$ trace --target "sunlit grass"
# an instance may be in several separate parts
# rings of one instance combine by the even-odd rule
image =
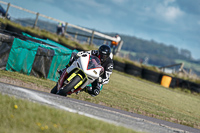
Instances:
[[[80,95],[73,94],[69,97],[87,101],[119,109],[131,112],[142,114],[148,116],[173,122],[191,126],[196,128],[200,128],[200,116],[199,112],[200,108],[199,104],[200,102],[200,95],[198,94],[187,93],[178,89],[173,89],[165,88],[160,85],[149,82],[145,80],[142,80],[133,76],[127,75],[114,71],[111,77],[109,84],[104,85],[103,89],[100,94],[96,97],[92,97],[88,94],[84,92],[78,94]],[[14,79],[18,79],[24,81],[28,83],[33,83],[36,85],[40,85],[47,88],[43,91],[50,92],[50,90],[56,83],[52,81],[46,79],[42,79],[36,78],[32,76],[23,75],[16,72],[0,71],[0,77],[9,77]]]
[[[114,72],[108,85],[105,85],[103,90],[98,97],[92,98],[87,95],[88,94],[83,93],[77,96],[73,94],[71,97],[88,101],[120,109],[125,110],[131,112],[137,113],[152,117],[169,121],[186,125],[198,128],[200,128],[200,116],[199,112],[200,108],[199,104],[200,100],[200,95],[196,94],[186,93],[180,90],[176,89],[171,89],[165,88],[157,84],[138,79],[131,76],[130,77],[124,76],[116,72]]]
[[[200,95],[198,94],[187,93],[182,91],[178,89],[173,89],[165,88],[160,85],[149,82],[129,75],[125,75],[116,71],[114,71],[111,77],[109,84],[104,85],[103,89],[100,94],[96,97],[92,97],[88,94],[84,92],[78,94],[80,95],[73,94],[69,97],[87,101],[107,106],[127,111],[142,114],[148,116],[173,122],[191,126],[196,128],[200,128],[200,112],[199,114],[200,106],[199,107],[200,99]],[[41,79],[31,76],[20,74],[16,72],[0,71],[0,77],[9,77],[14,79],[18,79],[24,81],[28,83],[33,83],[38,86],[39,84],[47,89],[42,91],[50,92],[50,90],[56,83],[52,81],[45,79]]]
[[[91,133],[95,132],[102,133],[120,133],[124,132],[129,133],[135,133],[134,131],[118,126],[117,126],[110,124],[97,120],[76,114],[67,112],[59,109],[55,109],[55,108],[42,105],[28,101],[17,99],[14,97],[8,97],[10,96],[0,94],[0,124],[0,132],[3,133],[58,133]]]

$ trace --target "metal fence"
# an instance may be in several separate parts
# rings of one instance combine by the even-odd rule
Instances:
[[[6,14],[10,13],[8,14],[12,17],[11,18],[10,20],[16,23],[20,23],[21,25],[26,26],[33,27],[33,28],[37,27],[41,29],[45,29],[46,30],[54,33],[56,32],[58,23],[65,23],[65,34],[68,34],[72,35],[73,38],[78,39],[78,36],[82,38],[82,40],[84,40],[83,37],[85,37],[85,42],[90,43],[88,44],[93,44],[94,39],[101,41],[105,44],[107,40],[108,41],[116,41],[116,38],[109,36],[93,30],[88,29],[65,22],[61,20],[56,19],[42,14],[38,12],[31,11],[23,8],[6,2],[0,1],[0,3],[6,11]],[[75,29],[79,31],[80,32],[73,32],[69,30],[71,29]],[[48,22],[48,26],[44,24]]]

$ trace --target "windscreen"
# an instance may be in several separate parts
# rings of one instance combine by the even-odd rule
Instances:
[[[87,69],[92,69],[102,67],[99,59],[95,56],[91,55],[89,61]]]

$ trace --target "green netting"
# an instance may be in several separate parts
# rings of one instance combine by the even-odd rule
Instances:
[[[54,50],[55,54],[52,60],[52,61],[49,72],[47,78],[48,79],[55,81],[57,81],[59,76],[59,73],[58,75],[57,70],[64,68],[69,62],[70,56],[71,58],[71,53],[74,52],[79,52],[76,50],[71,50],[53,41],[47,39],[47,40],[34,37],[30,36],[29,34],[23,33],[23,35],[30,37],[34,39],[42,41],[51,45],[52,45],[54,46],[44,45],[45,44],[40,44],[40,47],[43,47],[47,49],[51,49]],[[57,47],[52,47],[55,46]]]
[[[51,80],[56,81],[58,80],[59,75],[56,71],[65,67],[69,62],[70,56],[71,58],[71,53],[74,52],[79,52],[75,50],[74,51],[72,50],[65,51],[60,49],[55,49],[55,54],[52,61],[48,76],[47,78]]]
[[[54,54],[50,68],[48,74],[47,79],[54,80],[52,81],[57,81],[59,76],[57,72],[58,69],[61,69],[65,67],[68,63],[72,52],[79,52],[76,50],[71,50],[57,43],[50,40],[46,40],[33,37],[32,38],[42,41],[43,41],[49,44],[53,45],[53,46],[42,44],[30,41],[31,40],[24,41],[17,38],[14,39],[13,43],[8,59],[6,67],[6,70],[15,71],[17,71],[25,74],[30,75],[30,74],[32,67],[37,51],[38,47],[42,47],[46,49],[54,50]],[[31,37],[31,36],[27,34],[26,35],[26,36]]]
[[[53,45],[60,48],[65,49],[69,49],[65,47],[60,44],[48,39],[43,39],[35,37],[32,37],[32,36],[28,34],[23,32],[22,34],[25,36],[27,36],[34,39],[47,43],[51,45]]]
[[[29,75],[31,71],[32,65],[39,45],[37,44],[36,43],[23,41],[17,38],[15,38],[13,42],[13,43],[8,59],[6,67],[6,70],[15,71],[16,71]]]

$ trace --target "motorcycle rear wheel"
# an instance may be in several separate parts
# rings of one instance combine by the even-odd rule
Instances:
[[[59,95],[66,96],[68,92],[72,90],[82,79],[77,75],[70,81],[70,82],[63,87],[63,89],[60,89],[57,94]]]

